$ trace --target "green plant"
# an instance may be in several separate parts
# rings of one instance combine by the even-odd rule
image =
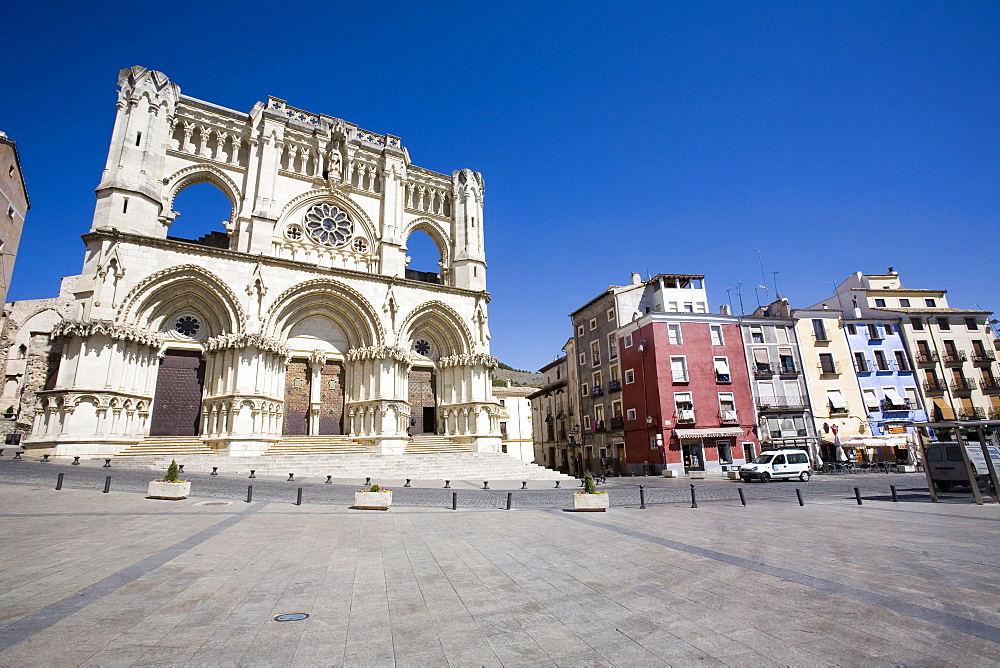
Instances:
[[[178,482],[178,466],[174,460],[172,460],[163,479],[166,482]]]
[[[366,491],[373,492],[380,492],[381,488],[377,484],[373,484],[369,490]]]
[[[589,494],[596,494],[597,492],[595,483],[593,475],[589,472],[586,472],[584,479],[584,493]]]

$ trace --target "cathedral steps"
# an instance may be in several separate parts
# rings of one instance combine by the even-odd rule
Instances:
[[[305,455],[341,455],[355,453],[369,454],[368,449],[348,436],[320,435],[316,436],[283,436],[281,441],[272,446],[264,452],[262,456]]]
[[[116,457],[176,457],[181,456],[188,457],[198,455],[205,455],[216,456],[216,452],[204,444],[200,437],[165,436],[163,437],[146,437],[143,442],[131,446],[120,453]]]
[[[473,448],[469,445],[456,442],[452,439],[444,436],[439,436],[428,434],[414,435],[411,440],[407,445],[405,449],[405,454],[428,454],[443,453],[466,452],[474,452]]]

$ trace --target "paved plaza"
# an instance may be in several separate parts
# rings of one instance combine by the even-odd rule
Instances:
[[[399,502],[387,512],[350,510],[348,496],[361,482],[195,477],[192,498],[176,502],[144,499],[142,484],[152,473],[65,463],[13,462],[4,456],[0,468],[0,665],[401,665],[405,666],[556,665],[997,665],[1000,661],[1000,505],[975,506],[969,495],[953,494],[932,505],[919,475],[818,476],[808,483],[745,485],[719,480],[698,484],[699,508],[691,508],[688,481],[611,479],[612,510],[605,514],[570,513],[572,491],[537,482],[482,491],[480,482],[452,483],[460,498],[459,511],[450,510],[451,492],[428,480],[395,492]],[[636,485],[646,483],[649,507],[640,510]],[[304,621],[273,621],[285,613],[307,613]],[[247,483],[255,484],[254,502],[245,503]],[[293,505],[299,486],[304,487],[304,505]],[[114,477],[110,494],[101,493],[107,475]],[[53,489],[59,472],[65,473],[63,490]],[[888,484],[897,485],[899,503],[890,498]],[[854,486],[863,491],[864,506],[854,500]],[[742,507],[735,490],[743,489],[749,505]],[[509,490],[515,509],[503,510]],[[798,505],[795,488],[802,489],[805,506]]]

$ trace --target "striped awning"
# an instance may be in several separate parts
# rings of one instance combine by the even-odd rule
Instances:
[[[718,427],[720,428],[702,429],[675,429],[674,432],[680,440],[686,440],[710,438],[742,437],[744,434],[744,429],[737,427]]]

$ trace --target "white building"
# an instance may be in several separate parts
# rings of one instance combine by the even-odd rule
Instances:
[[[273,96],[244,113],[185,96],[164,74],[137,66],[120,72],[116,119],[107,164],[97,189],[97,204],[81,274],[75,279],[73,314],[51,330],[62,351],[51,388],[38,391],[32,432],[25,446],[58,455],[113,454],[150,436],[196,436],[221,454],[260,455],[284,435],[348,435],[379,453],[402,453],[409,432],[447,435],[480,451],[498,451],[501,439],[490,377],[497,360],[490,356],[483,228],[483,179],[466,168],[447,176],[413,165],[399,137],[370,132],[343,120],[298,109]],[[232,204],[225,230],[194,240],[169,239],[174,199],[184,188],[204,181],[217,186]],[[408,271],[407,238],[416,230],[425,231],[440,248],[440,273]]]
[[[502,437],[501,451],[528,463],[535,462],[533,431],[533,418],[529,396],[539,389],[531,387],[513,387],[508,383],[507,387],[494,387],[494,395],[500,404],[499,424]]]

